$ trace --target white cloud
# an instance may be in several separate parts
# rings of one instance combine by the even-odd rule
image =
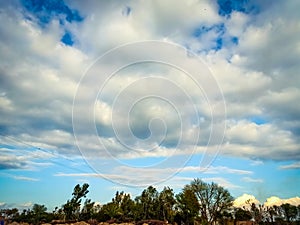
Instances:
[[[232,169],[227,167],[209,167],[207,170],[203,168],[199,167],[192,167],[192,166],[180,168],[176,168],[168,167],[164,168],[154,167],[136,167],[122,166],[117,166],[109,167],[108,172],[98,173],[60,173],[54,174],[54,176],[61,177],[79,177],[84,178],[88,177],[95,178],[105,178],[115,183],[123,184],[136,187],[142,187],[150,185],[161,186],[166,184],[176,188],[178,187],[182,188],[186,184],[187,184],[194,179],[191,173],[195,177],[200,176],[203,178],[200,178],[206,182],[214,182],[226,188],[239,188],[239,186],[232,183],[228,180],[224,178],[220,177],[220,175],[229,173],[230,174],[234,174],[241,175],[246,174],[250,174],[253,172],[248,171]],[[103,166],[101,171],[105,171],[105,166]],[[216,175],[211,178],[211,174]]]
[[[204,178],[202,179],[206,182],[212,182],[216,183],[221,186],[225,188],[232,189],[237,189],[241,187],[237,185],[230,182],[226,179],[222,177],[213,177],[211,178]]]
[[[300,162],[296,162],[291,164],[285,165],[283,165],[278,168],[283,169],[300,169]]]
[[[300,55],[298,38],[300,30],[297,13],[292,13],[299,3],[295,1],[288,3],[283,2],[265,8],[259,15],[250,15],[240,12],[233,12],[229,18],[218,16],[218,5],[211,1],[193,1],[181,1],[121,2],[113,3],[100,1],[88,4],[77,1],[68,2],[73,8],[77,8],[86,18],[80,23],[65,23],[64,27],[55,19],[42,29],[34,20],[26,20],[20,10],[13,10],[9,7],[1,13],[1,20],[5,26],[0,26],[1,38],[1,62],[0,108],[1,112],[0,123],[15,137],[31,145],[56,151],[60,154],[80,155],[74,144],[72,121],[72,105],[78,82],[91,61],[112,47],[129,42],[153,39],[169,41],[185,45],[199,53],[201,58],[212,71],[226,98],[228,125],[221,153],[237,157],[282,160],[299,160],[299,104],[295,104],[300,97],[298,72]],[[91,79],[89,83],[84,83],[84,92],[79,110],[82,132],[79,137],[87,157],[107,156],[105,146],[115,158],[167,157],[171,154],[178,155],[192,154],[195,146],[194,140],[200,127],[200,139],[195,152],[204,152],[210,135],[211,108],[218,107],[218,101],[207,102],[205,94],[198,92],[195,84],[182,72],[164,65],[142,65],[125,69],[117,73],[104,90],[103,99],[96,99],[95,118],[87,113],[89,107],[84,100],[97,92],[102,83]],[[182,113],[179,120],[171,105],[166,106],[165,102],[148,102],[134,109],[130,121],[127,110],[133,97],[149,94],[152,90],[159,97],[169,98]],[[1,162],[7,162],[5,168],[28,168],[28,159],[22,164],[23,157],[11,154],[2,156]],[[144,148],[160,145],[155,151],[127,151],[114,134],[111,114],[119,129],[124,143],[132,147]],[[59,42],[66,29],[71,32],[75,40],[74,46],[68,46]],[[193,108],[183,92],[178,92],[176,88],[185,90],[198,108],[201,115],[199,121],[195,121]],[[120,111],[113,111],[113,101],[120,91],[129,86],[129,90],[118,103]],[[114,66],[122,57],[130,55],[126,51],[105,64],[104,73]],[[216,38],[223,32],[224,48],[218,51],[209,49],[215,45]],[[98,135],[92,136],[87,124],[92,119],[96,120]],[[149,81],[134,82],[149,75],[165,77],[158,82]],[[195,29],[203,27],[212,28],[198,37],[192,35]],[[217,91],[204,79],[203,87],[208,87],[207,93],[214,95]],[[256,117],[266,118],[266,124],[257,124],[250,120]],[[144,51],[129,53],[134,56],[143,55],[152,51],[145,48]],[[230,36],[237,36],[238,44],[227,43]],[[224,23],[225,29],[221,31],[211,27]],[[130,7],[130,15],[124,15],[125,7]],[[171,81],[178,86],[166,85],[165,80]],[[176,59],[177,54],[170,54],[169,58]],[[180,136],[182,145],[176,145]],[[167,124],[167,136],[163,131]],[[220,111],[216,110],[216,121]],[[230,171],[236,174],[243,171]],[[159,142],[165,136],[165,142]],[[105,144],[99,145],[99,139]],[[139,135],[138,139],[131,134]]]
[[[289,131],[281,129],[275,125],[269,123],[265,124],[257,124],[253,122],[244,120],[237,121],[229,121],[225,139],[226,143],[222,151],[226,154],[237,155],[251,158],[266,159],[270,158],[278,160],[287,160],[292,158],[296,159],[300,156],[298,156],[299,143],[295,139],[294,135]]]
[[[233,205],[236,207],[244,207],[248,208],[250,207],[252,203],[257,204],[261,203],[255,198],[255,196],[247,194],[243,194],[243,195],[238,197],[234,200]]]
[[[17,180],[32,181],[39,181],[39,179],[29,177],[23,176],[13,176],[12,178]]]
[[[207,174],[220,174],[225,173],[243,175],[247,174],[251,174],[254,172],[247,170],[242,170],[230,168],[224,166],[220,166],[214,167],[215,166],[210,166],[206,168],[193,166],[187,166],[182,169],[182,172],[201,172]]]
[[[268,198],[267,198],[265,202],[262,204],[265,206],[275,206],[273,205],[279,206],[283,204],[288,203],[292,205],[298,206],[300,203],[300,198],[298,197],[294,197],[286,199],[282,199],[276,196],[272,196]],[[243,195],[238,197],[234,200],[233,205],[236,207],[244,207],[249,208],[253,202],[255,205],[261,204],[255,197],[255,196],[247,194],[243,194]]]
[[[107,50],[120,44],[135,41],[154,39],[161,39],[166,38],[183,44],[186,38],[190,37],[194,30],[202,25],[210,26],[221,21],[221,17],[217,13],[218,8],[217,4],[211,1],[200,1],[194,0],[186,2],[178,1],[166,1],[162,2],[157,0],[148,2],[138,2],[118,3],[112,4],[100,2],[94,2],[90,4],[85,4],[78,2],[70,2],[71,6],[81,11],[86,17],[80,26],[80,31],[73,29],[81,44],[86,49],[96,52]],[[130,7],[131,11],[130,16],[124,16],[123,12],[125,7]]]
[[[289,204],[297,206],[300,205],[300,197],[295,197],[287,199],[282,199],[276,196],[272,196],[268,198],[267,198],[266,202],[263,204],[266,206],[275,206],[273,205],[279,206],[283,204],[289,203]]]
[[[226,25],[228,32],[228,34],[234,36],[238,37],[242,35],[247,26],[248,21],[249,23],[250,18],[248,15],[237,11],[233,11],[231,14],[230,18],[226,21]]]
[[[33,205],[33,203],[29,201],[30,202],[26,202],[19,205],[21,208],[31,208]]]
[[[249,177],[243,177],[242,180],[246,182],[255,183],[263,183],[264,182],[263,179],[257,179]]]

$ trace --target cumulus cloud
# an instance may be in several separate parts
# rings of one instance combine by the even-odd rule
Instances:
[[[232,121],[228,122],[228,127],[225,140],[227,142],[224,147],[224,153],[238,155],[251,158],[266,159],[271,157],[272,159],[279,160],[298,159],[299,157],[298,150],[300,145],[291,131],[283,130],[275,125],[269,123],[263,124],[257,124],[253,122],[244,120],[239,121]]]
[[[266,202],[263,204],[266,206],[275,206],[273,205],[279,206],[283,204],[287,204],[286,203],[297,206],[300,205],[300,199],[299,197],[295,197],[287,199],[282,199],[276,196],[272,196],[268,198],[267,198]]]
[[[259,204],[263,204],[264,206],[271,207],[276,205],[277,206],[288,203],[289,204],[297,206],[300,204],[300,198],[296,196],[296,197],[289,198],[287,199],[283,199],[276,196],[272,196],[266,199],[267,200],[263,203],[258,201],[255,197],[255,196],[247,194],[243,194],[243,195],[238,197],[234,200],[233,205],[236,207],[244,207],[249,208],[251,205],[253,203],[257,205]]]
[[[69,21],[66,16],[57,15],[50,18],[46,25],[41,26],[38,16],[17,3],[17,11],[7,3],[0,14],[0,18],[4,25],[0,26],[1,39],[0,86],[0,127],[3,135],[11,135],[31,145],[52,150],[64,155],[81,155],[74,143],[72,120],[73,97],[77,92],[80,79],[94,59],[113,47],[129,42],[153,39],[179,43],[195,52],[212,72],[226,100],[227,112],[227,127],[221,153],[236,157],[280,160],[299,160],[300,109],[297,100],[300,96],[298,70],[299,72],[299,16],[294,11],[299,1],[283,2],[266,7],[260,2],[261,12],[256,15],[233,11],[229,17],[220,16],[218,3],[211,1],[182,1],[120,2],[114,3],[99,1],[88,4],[78,1],[66,1],[67,5],[83,16],[81,21]],[[211,135],[211,113],[213,108],[215,125],[222,128],[225,121],[217,121],[222,120],[221,99],[212,99],[208,102],[207,95],[215,96],[218,91],[203,79],[203,90],[208,93],[201,92],[193,80],[177,68],[164,65],[144,64],[125,68],[112,75],[110,80],[89,80],[81,83],[82,93],[78,110],[80,132],[77,137],[77,144],[84,146],[85,158],[112,156],[121,159],[152,157],[169,157],[172,152],[175,156],[198,152],[202,153],[215,147],[206,145]],[[1,156],[1,169],[27,168],[31,160],[1,147],[5,154]],[[104,74],[118,64],[122,58],[139,56],[151,52],[151,48],[143,51],[124,52],[107,62],[101,70]],[[161,97],[147,100],[133,108],[129,107],[133,98],[154,95]],[[69,45],[61,40],[68,29],[74,41],[74,45]],[[87,113],[90,106],[85,100],[90,98],[94,94],[92,114]],[[149,75],[162,78],[149,80],[143,79]],[[142,151],[128,151],[128,146],[135,148]],[[299,168],[296,164],[281,169]],[[107,81],[105,88],[100,91],[99,87]],[[199,115],[195,115],[193,105],[197,108]],[[98,132],[95,136],[91,135],[91,129]],[[198,137],[200,130],[200,139],[196,142],[191,141]],[[193,57],[188,55],[185,59],[193,61]],[[94,122],[92,127],[86,126],[90,121]],[[153,147],[158,147],[153,151],[144,151]],[[280,9],[280,17],[275,17],[276,13]],[[223,139],[223,133],[217,135],[219,139]],[[170,58],[175,59],[177,54],[171,54]],[[250,182],[254,182],[253,178],[245,178]],[[169,102],[161,101],[168,98]],[[117,138],[115,131],[119,131]],[[107,148],[111,154],[107,154]]]
[[[238,197],[234,200],[233,205],[236,207],[250,207],[252,203],[257,204],[261,203],[255,198],[255,196],[247,194],[243,194],[243,195]]]

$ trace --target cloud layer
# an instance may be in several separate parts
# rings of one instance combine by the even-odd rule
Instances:
[[[279,206],[287,203],[292,205],[297,206],[300,204],[300,199],[299,197],[295,197],[287,199],[283,199],[276,196],[272,196],[268,198],[267,198],[265,202],[259,202],[255,197],[255,196],[247,194],[242,194],[244,195],[240,196],[234,200],[234,206],[237,207],[245,207],[247,208],[251,207],[252,202],[253,203],[257,205],[259,204],[263,204],[265,206],[270,207],[275,206]]]
[[[0,112],[1,146],[0,169],[28,169],[36,163],[61,155],[66,156],[79,156],[83,152],[86,159],[113,160],[116,165],[129,159],[156,158],[155,164],[171,157],[183,160],[173,165],[182,166],[189,156],[198,153],[212,153],[212,158],[220,150],[221,154],[240,158],[288,162],[280,169],[299,169],[300,106],[296,103],[300,97],[299,61],[300,55],[300,34],[299,15],[295,11],[300,3],[296,0],[267,5],[254,1],[254,11],[248,11],[246,6],[227,9],[215,1],[187,1],[112,2],[95,1],[89,4],[79,1],[65,1],[66,11],[45,7],[35,11],[23,2],[2,3],[0,33]],[[100,68],[95,59],[118,45],[145,40],[158,40],[181,45],[190,50],[182,61],[179,51],[161,53],[160,57],[168,55],[171,62],[183,62],[191,66],[196,58],[191,53],[198,55],[200,61],[211,73],[210,77],[215,83],[205,79],[201,80],[201,87],[197,86],[194,73],[190,76],[178,66],[155,62],[134,64],[116,68],[123,59],[149,57],[154,48],[145,48],[141,51],[125,51],[108,58]],[[78,130],[75,143],[72,116],[74,97],[81,90],[75,106]],[[244,182],[263,183],[261,179],[245,177]],[[114,73],[106,81],[104,74],[115,69]],[[226,119],[223,118],[223,103],[226,103]],[[85,80],[84,74],[99,78]],[[22,152],[25,143],[32,147]],[[7,137],[13,137],[13,141],[7,141]],[[222,146],[217,146],[220,141],[224,141]],[[51,151],[48,155],[43,150]],[[226,125],[225,134],[222,127]],[[79,149],[77,145],[85,147]]]

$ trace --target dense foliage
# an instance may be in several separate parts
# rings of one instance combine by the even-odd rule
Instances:
[[[265,207],[262,205],[257,205],[248,203],[248,207],[236,208],[232,207],[233,198],[227,190],[215,183],[206,183],[199,179],[196,179],[187,185],[176,195],[170,187],[165,187],[161,192],[157,191],[155,187],[151,186],[143,190],[141,194],[133,199],[126,193],[117,191],[115,195],[110,202],[102,205],[95,204],[92,200],[87,198],[89,185],[85,184],[81,185],[77,184],[74,188],[71,199],[67,200],[61,207],[56,207],[53,212],[47,212],[46,205],[34,204],[31,209],[24,210],[20,212],[17,208],[9,209],[1,209],[0,213],[7,221],[26,222],[32,224],[39,224],[45,222],[82,221],[87,221],[93,224],[106,221],[111,222],[136,222],[136,224],[142,224],[146,221],[150,224],[163,224],[162,221],[174,224],[227,224],[230,222],[251,220],[258,224],[300,224],[300,206],[294,206],[287,203],[280,206]]]

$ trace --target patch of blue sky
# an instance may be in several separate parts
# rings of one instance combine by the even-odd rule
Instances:
[[[248,14],[249,13],[255,14],[259,12],[259,6],[255,1],[243,0],[218,0],[217,2],[219,6],[219,12],[218,10],[219,15],[224,16],[230,16],[230,14],[234,11],[236,11],[246,13]]]
[[[213,41],[215,41],[215,45],[210,48],[212,49],[202,49],[202,51],[211,50],[217,50],[215,51],[222,49],[224,43],[223,36],[226,31],[226,27],[225,27],[224,23],[220,23],[212,26],[202,26],[195,29],[192,34],[195,38],[201,38],[201,36],[206,34],[209,32],[213,32],[217,34],[217,38]]]
[[[64,35],[61,39],[61,43],[62,42],[67,45],[70,46],[72,46],[74,43],[72,35],[70,32],[66,31]]]
[[[259,176],[265,181],[260,184],[251,184],[255,187],[259,186],[263,190],[264,198],[269,197],[269,193],[272,193],[272,195],[277,196],[281,198],[288,198],[299,195],[299,187],[298,185],[300,180],[299,176],[300,172],[296,170],[283,170],[279,168],[284,163],[273,161],[264,161],[264,164],[262,168],[254,166],[255,177]],[[259,200],[259,193],[253,193]]]
[[[231,37],[231,42],[235,44],[236,45],[238,45],[239,41],[238,37],[234,36]]]
[[[223,45],[223,39],[220,37],[218,37],[215,42],[216,44],[214,48],[212,49],[215,50],[216,50],[216,51],[221,49]]]
[[[62,18],[71,23],[72,22],[80,22],[84,19],[79,13],[77,10],[73,10],[68,7],[64,2],[65,1],[55,0],[22,0],[21,2],[25,9],[34,14],[39,21],[40,25],[42,26],[49,23],[53,18],[58,17],[62,25],[64,22]]]
[[[198,27],[193,31],[192,35],[197,38],[202,36],[202,35],[207,33],[208,32],[213,31],[218,34],[221,35],[225,34],[226,28],[224,23],[218,23],[220,24],[216,24],[212,26],[202,26]]]
[[[254,124],[260,125],[268,123],[268,121],[264,118],[259,116],[256,116],[249,118],[250,121],[256,123]]]
[[[273,193],[271,194],[283,198],[289,198],[299,194],[297,194],[299,189],[296,183],[291,181],[292,180],[287,180],[287,177],[294,177],[299,179],[299,171],[295,170],[283,170],[279,167],[284,163],[274,161],[270,161],[264,160],[264,163],[260,164],[254,164],[252,160],[238,158],[219,155],[216,159],[212,164],[212,166],[223,166],[234,169],[241,170],[250,171],[250,174],[224,174],[226,173],[218,174],[223,178],[225,178],[232,183],[240,187],[241,188],[231,189],[232,194],[236,197],[241,195],[244,193],[251,193],[257,197],[261,201],[265,201],[269,197],[270,197],[269,193]],[[242,179],[245,177],[253,178],[252,182],[247,182]],[[289,188],[284,187],[284,185],[288,185]]]
[[[49,24],[52,19],[58,19],[61,26],[63,26],[66,21],[70,23],[75,22],[81,22],[85,18],[80,15],[79,11],[69,8],[63,1],[57,0],[20,0],[25,9],[29,12],[37,19],[40,26],[45,28],[45,25]],[[61,39],[61,43],[62,42],[67,45],[72,46],[74,42],[73,36],[67,29]],[[26,19],[32,20],[31,16],[24,14]]]

